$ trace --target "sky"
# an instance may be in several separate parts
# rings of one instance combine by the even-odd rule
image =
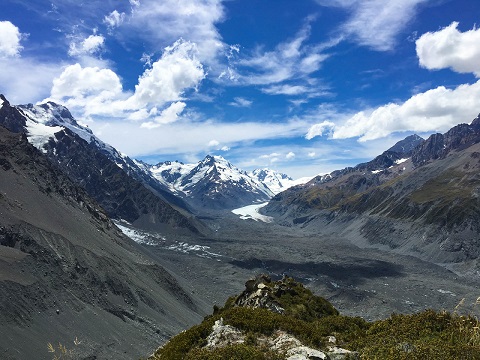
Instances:
[[[326,173],[372,159],[406,136],[416,133],[425,138],[436,132],[444,132],[459,123],[470,123],[480,112],[480,31],[476,25],[480,18],[480,3],[476,0],[94,0],[3,0],[0,15],[0,90],[12,104],[39,103],[51,101],[67,106],[77,120],[91,128],[98,137],[130,156],[150,163],[177,160],[189,163],[198,161],[208,154],[221,155],[243,170],[268,167],[296,178]]]

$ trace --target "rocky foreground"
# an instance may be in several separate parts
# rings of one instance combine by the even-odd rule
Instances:
[[[204,319],[202,323],[176,336],[152,355],[148,360],[165,359],[264,359],[275,360],[280,359],[297,360],[320,359],[338,360],[345,359],[480,359],[480,333],[478,319],[456,313],[438,312],[429,310],[413,315],[392,315],[389,319],[372,322],[368,322],[358,317],[343,316],[326,300],[313,294],[301,284],[288,277],[273,282],[268,275],[260,275],[247,281],[245,290],[238,296],[229,298],[223,308],[214,307],[214,313]]]

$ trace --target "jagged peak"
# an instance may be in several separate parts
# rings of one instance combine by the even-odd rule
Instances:
[[[1,104],[0,102],[0,107],[4,105],[9,106],[10,106],[10,103],[3,94],[0,94],[0,99],[2,102]]]

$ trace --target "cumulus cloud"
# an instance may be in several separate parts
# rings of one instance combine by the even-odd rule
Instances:
[[[290,152],[284,157],[288,160],[290,160],[295,158],[296,154],[294,152]]]
[[[121,25],[125,19],[126,14],[122,11],[121,13],[116,10],[115,10],[110,13],[110,14],[105,16],[103,22],[111,29],[112,29]]]
[[[151,129],[163,125],[175,122],[179,119],[180,114],[181,114],[187,105],[183,102],[174,102],[169,106],[161,112],[159,116],[155,117],[154,121],[142,123],[141,127],[149,128]]]
[[[22,34],[20,33],[19,28],[9,21],[0,21],[0,58],[5,57],[14,57],[19,56],[20,52],[23,47],[19,44],[22,38]]]
[[[305,136],[306,139],[309,140],[313,139],[314,137],[321,136],[328,131],[331,131],[335,126],[336,125],[332,122],[328,121],[324,121],[321,123],[315,124],[310,127],[307,134]]]
[[[391,0],[387,1],[383,0],[316,0],[321,6],[332,6],[344,8],[351,13],[350,17],[340,28],[341,36],[352,39],[361,45],[370,47],[376,50],[383,51],[391,50],[395,43],[398,35],[415,15],[419,6],[430,0]]]
[[[198,86],[205,76],[203,67],[196,57],[196,47],[192,43],[181,40],[166,48],[161,58],[141,75],[133,93],[123,91],[120,77],[110,69],[97,66],[84,66],[77,64],[66,67],[60,75],[54,79],[51,91],[50,100],[60,102],[73,109],[85,116],[106,116],[121,117],[136,121],[143,121],[146,127],[155,127],[177,121],[186,106],[185,102],[181,101],[186,90]]]
[[[307,140],[317,136],[322,136],[326,128],[331,127],[331,139],[341,139],[359,137],[359,141],[365,141],[383,138],[394,133],[409,131],[423,133],[436,131],[441,132],[446,131],[460,122],[469,122],[479,114],[478,100],[480,96],[480,80],[473,84],[464,84],[452,89],[441,86],[413,96],[402,104],[392,103],[373,109],[356,113],[341,124],[335,125],[323,123],[312,126],[306,136]]]
[[[474,73],[476,77],[480,77],[480,29],[473,29],[462,33],[458,29],[459,22],[454,22],[449,26],[444,28],[436,32],[429,32],[421,36],[416,42],[416,49],[419,60],[421,66],[431,70],[450,68],[455,72],[464,73]]]
[[[162,105],[168,102],[181,100],[184,91],[189,88],[196,88],[205,77],[203,66],[197,58],[197,48],[195,44],[187,41],[180,40],[175,42],[172,46],[166,48],[161,58],[157,61],[153,63],[152,68],[146,70],[135,87],[135,94],[127,100],[126,107],[133,109],[145,107],[149,104]]]
[[[95,67],[82,67],[79,63],[66,67],[61,74],[53,80],[50,99],[73,109],[82,109],[85,116],[93,114],[104,114],[112,111],[105,104],[118,99],[122,93],[122,87],[120,79],[112,70]]]
[[[98,35],[91,35],[83,40],[75,41],[71,42],[68,53],[71,56],[92,55],[102,50],[105,40],[104,36]]]
[[[208,147],[218,147],[220,144],[220,142],[216,140],[211,140],[210,142],[209,140]]]

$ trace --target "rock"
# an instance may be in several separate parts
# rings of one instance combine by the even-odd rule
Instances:
[[[359,354],[356,352],[352,352],[352,351],[341,348],[335,347],[329,347],[327,354],[329,359],[332,360],[360,359]]]
[[[239,330],[229,325],[224,325],[222,317],[221,319],[216,321],[212,328],[212,332],[207,338],[207,345],[204,347],[212,349],[215,348],[223,347],[227,345],[235,344],[244,343],[245,339],[245,335]]]
[[[320,351],[304,346],[300,346],[294,348],[287,351],[287,360],[321,360],[328,359],[327,355],[324,353]]]

